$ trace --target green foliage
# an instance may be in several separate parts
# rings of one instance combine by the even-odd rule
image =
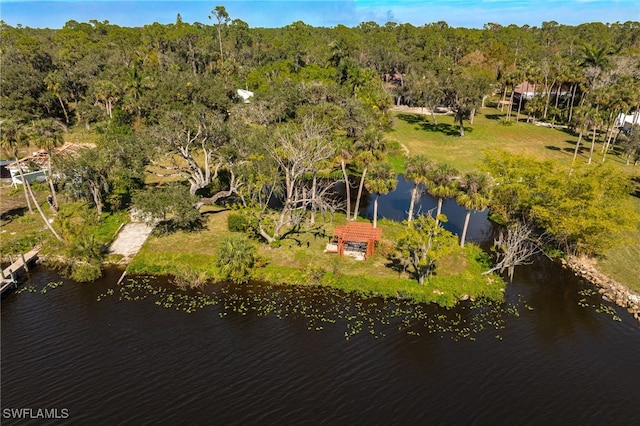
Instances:
[[[45,247],[46,252],[52,254],[50,262],[55,269],[59,270],[62,275],[78,282],[90,282],[102,277],[101,263],[104,258],[104,250],[107,244],[111,242],[121,224],[128,220],[127,212],[120,212],[116,214],[104,214],[100,222],[88,205],[70,204],[63,204],[57,214],[57,219],[54,224],[64,241],[56,243],[51,243]]]
[[[408,226],[404,233],[401,234],[396,246],[398,251],[397,256],[400,262],[405,268],[410,267],[421,286],[435,268],[438,260],[448,256],[459,250],[456,236],[443,228],[430,216],[421,216],[411,222],[405,222]],[[446,216],[440,215],[440,222],[446,222]]]
[[[507,218],[525,218],[549,233],[564,251],[579,254],[600,254],[611,247],[624,241],[625,234],[636,227],[640,218],[634,209],[628,196],[632,189],[629,177],[619,170],[610,165],[595,165],[579,168],[570,174],[553,162],[543,162],[526,157],[513,155],[502,152],[487,153],[486,168],[493,176],[496,181],[492,207]]]
[[[220,272],[220,278],[230,280],[236,283],[243,283],[248,281],[251,277],[251,272],[254,266],[255,261],[256,249],[251,243],[246,236],[239,234],[225,236],[221,241],[216,259],[216,265]]]
[[[310,264],[305,267],[305,278],[309,284],[320,284],[323,278],[327,271],[322,265]]]
[[[99,259],[89,258],[86,260],[78,258],[67,257],[63,258],[48,259],[47,264],[57,270],[61,275],[65,277],[81,283],[88,282],[93,282],[102,276],[102,269]]]
[[[241,214],[237,213],[232,213],[227,216],[227,227],[229,231],[236,232],[244,232],[248,229],[249,225],[246,217]]]
[[[63,274],[76,282],[92,282],[96,280],[102,276],[102,271],[101,266],[99,262],[94,260],[90,262],[73,262],[67,274]]]
[[[200,213],[194,206],[198,200],[196,196],[191,196],[185,186],[176,183],[160,187],[147,187],[133,194],[133,205],[143,213],[147,222],[162,221],[161,226],[167,232],[171,232],[179,229],[186,230],[193,230],[201,228],[202,224],[202,217]]]
[[[174,272],[173,283],[178,287],[183,290],[191,288],[203,288],[207,281],[211,278],[206,270],[200,270],[191,265],[178,265]]]

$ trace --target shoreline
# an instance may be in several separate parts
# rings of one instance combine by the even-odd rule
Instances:
[[[640,296],[624,285],[600,272],[594,264],[594,260],[589,258],[572,256],[569,256],[560,260],[563,267],[571,270],[576,276],[598,288],[598,292],[604,300],[609,301],[627,310],[636,320],[640,321]]]

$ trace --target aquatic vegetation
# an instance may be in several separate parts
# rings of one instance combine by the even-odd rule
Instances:
[[[596,296],[599,294],[594,290],[590,288],[581,290],[577,293],[583,297],[578,301],[578,306],[585,308],[589,308],[593,309],[596,313],[601,314],[605,314],[611,317],[615,321],[621,322],[623,320],[617,314],[616,310],[613,306],[602,303],[602,299]]]
[[[151,277],[135,277],[126,279],[115,289],[110,289],[97,297],[98,301],[111,297],[118,297],[119,301],[150,301],[159,308],[182,311],[188,314],[210,307],[214,308],[220,319],[235,315],[271,316],[280,319],[303,319],[309,331],[321,332],[339,327],[343,327],[346,340],[358,335],[368,335],[376,339],[384,337],[391,333],[402,332],[415,336],[437,335],[455,340],[465,339],[473,341],[479,333],[504,329],[509,318],[517,317],[522,308],[531,309],[521,300],[510,304],[485,298],[462,302],[454,308],[444,308],[436,305],[392,298],[365,298],[357,294],[342,292],[326,286],[314,285],[297,286],[252,282],[240,286],[230,283],[218,285],[206,290],[181,291],[173,287],[164,287],[152,281]]]
[[[19,294],[24,292],[46,294],[49,289],[55,289],[63,285],[63,281],[59,281],[55,282],[49,282],[39,290],[38,290],[36,286],[32,284],[24,285],[17,289],[14,293]]]

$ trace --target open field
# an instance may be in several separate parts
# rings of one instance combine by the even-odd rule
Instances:
[[[431,116],[418,114],[400,112],[396,114],[395,129],[387,134],[388,138],[403,144],[408,148],[411,154],[423,154],[437,163],[448,163],[463,171],[475,169],[483,158],[483,150],[504,149],[511,152],[544,160],[556,160],[569,166],[573,157],[577,136],[566,130],[535,125],[522,120],[518,123],[513,116],[510,124],[503,124],[504,114],[497,109],[485,108],[475,116],[473,126],[465,120],[465,135],[462,139],[459,135],[459,125],[453,122],[452,115],[437,115],[438,125],[435,125]],[[640,175],[640,167],[625,166],[622,158],[609,154],[606,161],[615,162],[636,175]],[[591,142],[583,140],[579,151],[578,160],[587,161]],[[596,143],[593,162],[602,162],[601,143]]]
[[[396,122],[395,129],[387,135],[391,139],[405,145],[412,154],[423,154],[437,163],[448,163],[462,171],[476,169],[483,160],[483,150],[504,149],[511,152],[540,159],[557,161],[566,168],[570,167],[577,137],[566,130],[549,128],[522,121],[517,124],[512,116],[513,124],[507,125],[501,124],[505,114],[494,108],[485,108],[475,118],[473,126],[465,121],[465,137],[459,137],[458,125],[453,123],[453,116],[437,115],[439,125],[435,126],[430,115],[422,115],[402,112],[396,113]],[[640,257],[640,223],[637,232],[627,235],[627,242],[608,251],[598,262],[603,272],[632,289],[640,293],[640,267],[637,262]],[[640,213],[640,166],[627,165],[621,157],[608,154],[606,161],[617,165],[635,179],[636,185],[635,201],[636,208]],[[583,139],[577,161],[586,162],[589,156],[590,140]],[[602,161],[602,142],[597,142],[594,151],[593,162],[598,163]]]

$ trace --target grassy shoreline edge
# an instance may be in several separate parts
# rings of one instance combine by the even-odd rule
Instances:
[[[405,227],[400,223],[388,220],[378,222],[383,230],[383,237],[374,256],[366,262],[359,262],[346,257],[341,259],[335,254],[323,253],[325,238],[317,237],[319,230],[301,234],[297,240],[285,240],[281,247],[275,249],[257,244],[259,264],[253,271],[251,280],[287,285],[316,285],[325,286],[366,297],[375,297],[407,299],[425,303],[436,303],[443,306],[452,306],[460,300],[486,298],[502,301],[506,283],[497,275],[481,275],[486,268],[486,257],[480,248],[473,244],[468,244],[463,251],[442,261],[434,276],[424,286],[420,286],[408,273],[391,269],[388,265],[387,255],[393,244],[393,237]],[[217,243],[224,236],[233,233],[226,229],[226,216],[231,212],[225,209],[208,213],[205,229],[197,233],[179,231],[172,234],[152,234],[127,267],[127,274],[141,274],[174,276],[182,274],[204,276],[210,284],[220,281],[215,265]],[[320,231],[328,234],[336,224],[346,222],[346,216],[337,214],[333,221],[319,226]]]

